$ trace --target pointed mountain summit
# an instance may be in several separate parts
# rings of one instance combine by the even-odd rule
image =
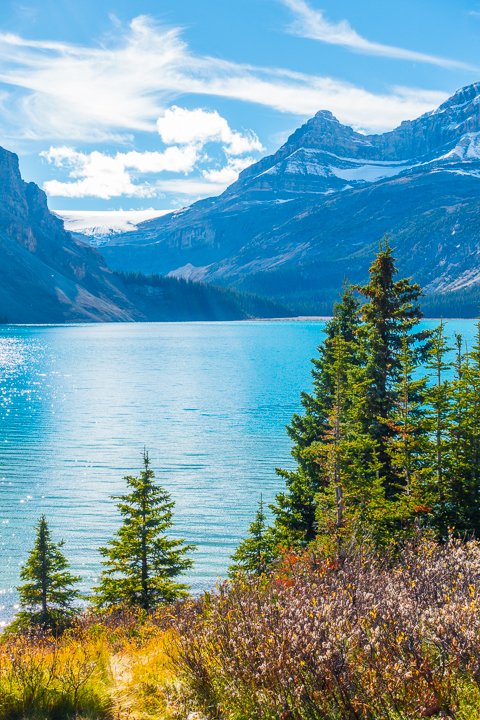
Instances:
[[[363,279],[378,239],[386,232],[390,235],[402,270],[427,286],[427,291],[451,291],[480,282],[480,83],[475,83],[458,91],[437,109],[382,135],[363,135],[340,123],[328,110],[322,110],[291,135],[277,152],[244,169],[237,180],[219,197],[202,200],[189,207],[139,225],[136,232],[116,236],[101,250],[111,267],[214,281],[292,302],[313,289],[321,300],[333,297],[345,272],[354,281]]]
[[[413,168],[437,166],[439,162],[452,168],[460,161],[478,161],[480,157],[480,143],[476,135],[480,130],[480,82],[460,90],[438,109],[413,121],[406,121],[393,131],[379,135],[363,135],[342,124],[328,111],[322,110],[295,132],[277,152],[244,170],[237,181],[226,191],[226,195],[257,192],[259,198],[266,199],[270,191],[273,198],[291,199],[302,192],[330,192],[344,189],[348,186],[397,175]]]

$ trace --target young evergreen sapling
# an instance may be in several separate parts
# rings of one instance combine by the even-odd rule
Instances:
[[[82,579],[69,573],[69,564],[61,550],[65,541],[53,542],[46,518],[42,514],[36,527],[37,533],[33,549],[29,553],[28,559],[20,573],[20,578],[26,582],[18,587],[22,611],[15,622],[15,627],[21,627],[36,624],[57,628],[65,623],[73,613],[72,604],[81,594],[73,587]]]
[[[248,537],[243,540],[231,558],[233,562],[229,569],[229,575],[232,577],[239,572],[243,572],[250,575],[260,575],[266,572],[272,562],[274,555],[273,540],[266,523],[266,516],[264,512],[263,496],[261,495],[255,519],[250,525]]]
[[[168,492],[154,482],[154,473],[150,466],[148,452],[143,453],[144,468],[139,477],[125,476],[130,494],[111,497],[120,501],[117,506],[123,518],[123,522],[114,539],[98,550],[105,559],[102,563],[105,567],[94,595],[93,602],[97,607],[127,606],[150,610],[161,604],[183,598],[187,595],[188,586],[174,580],[194,564],[186,555],[196,547],[184,544],[184,540],[169,539],[165,532],[172,527],[174,502]]]

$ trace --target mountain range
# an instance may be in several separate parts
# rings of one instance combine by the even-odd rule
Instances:
[[[226,289],[169,278],[146,277],[139,275],[122,277],[110,270],[97,250],[65,230],[63,221],[48,209],[45,193],[34,183],[26,183],[21,177],[17,155],[0,147],[0,322],[25,323],[101,322],[114,321],[217,320],[288,316],[291,312],[274,303]]]
[[[402,274],[415,278],[429,294],[464,292],[480,283],[480,82],[461,89],[438,108],[385,134],[363,135],[340,123],[330,112],[323,109],[296,131],[277,152],[248,167],[222,195],[197,202],[191,206],[137,225],[136,231],[114,236],[100,250],[111,268],[202,280],[262,294],[300,307],[303,301],[328,302],[335,296],[345,274],[354,282],[364,280],[381,236],[389,234]]]

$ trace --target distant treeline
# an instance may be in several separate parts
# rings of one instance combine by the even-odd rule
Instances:
[[[476,285],[448,293],[439,293],[426,295],[422,300],[421,304],[425,317],[466,318],[477,318],[480,314],[480,286]]]
[[[236,282],[235,287],[242,292],[252,292],[269,298],[293,311],[295,315],[320,315],[331,316],[342,285],[343,275],[339,270],[338,263],[316,263],[306,264],[297,269],[283,268],[273,271],[252,273]],[[480,283],[457,291],[440,293],[426,294],[421,298],[421,308],[426,318],[437,318],[441,317],[476,318],[480,312]],[[352,284],[363,283],[368,275],[367,267],[360,266],[356,268],[347,268],[347,273]]]
[[[129,289],[142,299],[147,317],[152,321],[209,320],[237,320],[253,318],[291,317],[296,313],[272,300],[222,287],[173,277],[166,277],[155,274],[147,276],[141,273],[119,273],[118,274]]]

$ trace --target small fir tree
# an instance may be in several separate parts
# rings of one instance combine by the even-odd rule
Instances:
[[[458,433],[460,441],[456,451],[460,460],[461,474],[461,482],[456,482],[452,488],[452,504],[455,508],[455,513],[451,521],[458,533],[469,533],[473,532],[480,538],[480,319],[476,326],[476,335],[472,350],[465,355],[462,365],[460,378],[457,383],[456,392],[456,413],[459,417]]]
[[[455,346],[456,352],[453,364],[454,370],[454,378],[450,385],[449,390],[451,409],[449,447],[449,477],[448,481],[449,495],[449,502],[446,508],[450,511],[439,529],[440,534],[446,527],[448,532],[455,528],[463,528],[463,507],[465,499],[464,484],[465,478],[468,474],[470,449],[468,427],[469,423],[470,399],[464,374],[464,370],[469,368],[469,358],[464,347],[463,338],[460,334],[455,333]]]
[[[27,581],[18,587],[21,611],[14,626],[19,627],[35,624],[39,624],[51,627],[58,627],[64,623],[72,613],[72,604],[80,595],[79,591],[73,588],[82,578],[72,575],[68,570],[69,564],[61,550],[64,544],[63,540],[57,543],[53,542],[46,518],[42,515],[35,529],[37,533],[33,549],[29,554],[28,559],[20,573],[20,579]]]
[[[255,519],[250,525],[249,530],[248,537],[242,541],[235,552],[231,557],[233,563],[229,569],[229,576],[232,577],[241,572],[251,575],[260,575],[266,572],[273,560],[274,556],[273,540],[266,523],[266,516],[264,512],[263,496],[261,495]]]
[[[379,542],[384,532],[384,522],[387,517],[383,487],[379,478],[379,463],[376,457],[376,448],[370,437],[362,432],[359,413],[364,402],[369,383],[362,369],[351,362],[352,358],[350,345],[339,335],[333,344],[332,364],[329,370],[335,385],[335,396],[330,415],[326,423],[325,435],[322,441],[313,444],[311,450],[326,477],[326,484],[316,496],[317,508],[317,547],[323,554],[332,545],[338,548],[361,527]]]
[[[186,555],[196,547],[184,544],[184,540],[171,540],[164,534],[173,524],[172,520],[174,503],[167,491],[154,482],[154,475],[147,452],[143,453],[144,468],[139,477],[128,476],[124,478],[131,490],[130,494],[111,497],[120,501],[117,505],[123,518],[123,522],[114,539],[98,550],[105,559],[102,563],[106,569],[102,572],[99,585],[96,589],[93,601],[98,607],[121,606],[137,607],[147,611],[163,603],[177,600],[187,595],[188,586],[174,580],[194,564]]]
[[[414,352],[407,339],[404,333],[401,350],[398,354],[399,370],[398,379],[393,385],[395,400],[388,419],[384,421],[393,432],[387,440],[387,446],[392,468],[396,474],[397,484],[395,491],[390,498],[395,499],[404,494],[414,502],[419,501],[418,494],[423,486],[425,475],[429,473],[429,421],[426,404],[427,388],[427,377],[417,377],[419,366],[414,359]]]

